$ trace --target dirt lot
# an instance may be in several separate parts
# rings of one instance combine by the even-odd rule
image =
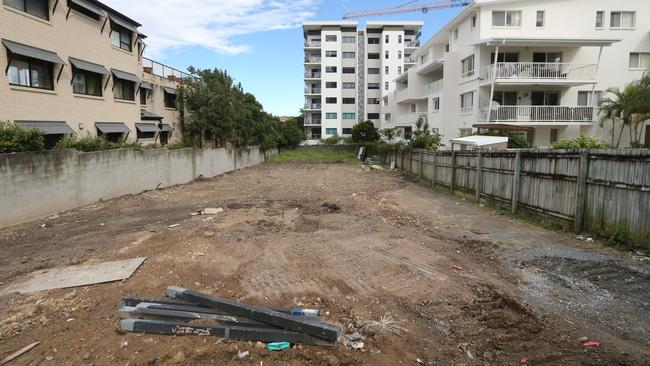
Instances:
[[[146,256],[148,260],[128,281],[38,293],[28,296],[11,295],[0,298],[0,359],[34,341],[41,344],[13,363],[21,365],[305,365],[521,365],[620,365],[649,365],[650,353],[650,276],[648,266],[626,254],[617,253],[566,235],[550,232],[432,191],[393,172],[368,170],[354,164],[326,164],[303,161],[270,164],[186,185],[103,202],[36,222],[0,230],[0,288],[37,269]],[[206,338],[176,337],[119,333],[116,306],[123,295],[162,297],[168,285],[176,285],[266,306],[300,306],[319,308],[329,321],[338,323],[349,333],[389,312],[405,330],[399,334],[387,333],[366,336],[364,350],[353,350],[342,345],[331,348],[304,346],[274,354],[251,343]],[[226,210],[210,221],[189,214],[204,207],[222,207]],[[580,343],[582,336],[603,343],[599,348],[587,348]],[[326,202],[340,205],[340,211],[322,207]],[[250,351],[250,356],[239,360],[237,350]]]

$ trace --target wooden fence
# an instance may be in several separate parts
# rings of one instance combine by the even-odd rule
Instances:
[[[473,194],[479,199],[491,199],[508,205],[514,214],[522,208],[550,217],[558,218],[573,225],[576,232],[589,231],[605,236],[617,235],[627,235],[633,243],[650,249],[650,149],[616,149],[581,151],[543,150],[473,151],[434,151],[406,149],[384,158],[389,162],[395,161],[397,168],[453,190]]]

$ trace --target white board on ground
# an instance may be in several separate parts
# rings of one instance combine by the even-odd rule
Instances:
[[[17,293],[26,294],[45,290],[75,287],[117,281],[129,278],[140,266],[147,259],[143,257],[126,260],[107,262],[89,265],[83,265],[49,269],[36,271],[25,277],[18,280],[0,291],[0,296],[12,293]]]

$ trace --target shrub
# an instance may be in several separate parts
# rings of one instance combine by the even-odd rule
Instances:
[[[305,135],[303,131],[299,128],[297,122],[294,120],[286,122],[278,122],[279,137],[277,147],[284,148],[291,148],[299,146],[302,141],[305,140]]]
[[[480,135],[485,136],[499,136],[508,137],[508,149],[521,149],[530,148],[526,135],[522,132],[509,132],[500,130],[496,130],[492,129],[494,130],[489,130],[485,132],[480,133]]]
[[[380,136],[372,121],[367,120],[367,121],[359,123],[352,128],[352,141],[356,143],[374,142],[380,140]]]
[[[421,117],[416,123],[416,128],[410,141],[408,146],[411,148],[419,149],[436,150],[441,144],[441,137],[439,133],[431,131],[427,122],[426,123]]]
[[[323,140],[322,139],[322,143],[326,145],[338,145],[343,139],[337,135],[335,135]]]
[[[30,130],[24,129],[8,122],[0,122],[0,153],[24,152],[35,151],[40,151],[44,149],[44,136],[40,131],[32,129]]]
[[[570,140],[563,140],[552,145],[552,149],[565,149],[569,150],[574,149],[595,149],[608,148],[608,144],[604,141],[598,138],[591,136],[582,136],[582,135]]]

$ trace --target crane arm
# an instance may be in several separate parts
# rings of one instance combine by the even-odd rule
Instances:
[[[355,12],[349,12],[344,15],[343,19],[354,19],[375,16],[380,16],[404,13],[421,12],[426,13],[431,10],[467,6],[471,4],[472,0],[442,0],[444,1],[439,1],[408,5],[390,8],[374,9],[374,10]]]

